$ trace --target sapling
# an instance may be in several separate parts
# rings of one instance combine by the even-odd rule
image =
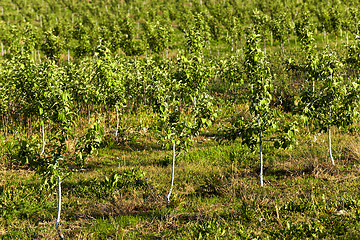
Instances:
[[[40,155],[41,157],[44,153],[45,149],[45,137],[44,124],[44,120],[41,121],[42,138],[42,149]]]
[[[264,57],[264,54],[259,47],[260,35],[254,34],[249,34],[247,40],[246,44],[245,59],[245,66],[251,88],[250,103],[249,107],[250,111],[253,116],[254,120],[258,122],[258,127],[257,131],[259,136],[260,152],[260,173],[259,177],[261,186],[263,186],[263,170],[262,147],[262,138],[263,130],[266,130],[269,126],[269,121],[271,118],[272,112],[270,108],[271,95],[270,91],[272,90],[272,81],[269,69],[266,64],[266,61]]]
[[[234,140],[239,137],[242,139],[242,143],[248,146],[253,150],[258,145],[260,149],[260,170],[259,175],[260,185],[263,186],[263,144],[264,138],[268,136],[274,131],[276,131],[277,136],[266,140],[274,141],[274,148],[291,148],[295,141],[296,122],[282,124],[281,127],[277,124],[278,120],[284,117],[277,111],[271,109],[270,105],[272,97],[271,93],[272,89],[272,77],[263,52],[260,47],[261,36],[257,34],[250,32],[247,37],[245,53],[245,69],[250,89],[249,103],[250,119],[245,119],[243,118],[237,119],[233,126],[224,130],[223,139]]]
[[[336,165],[332,155],[331,142],[331,126],[347,128],[352,125],[356,118],[357,112],[356,108],[359,101],[359,86],[358,81],[345,81],[340,71],[343,68],[341,62],[337,59],[336,54],[327,49],[315,58],[313,59],[319,59],[312,63],[313,67],[307,70],[307,74],[313,78],[318,84],[317,91],[310,91],[305,86],[303,91],[300,106],[303,110],[303,114],[307,120],[311,120],[313,126],[316,130],[323,131],[328,131],[328,139],[329,155],[332,165]]]
[[[197,109],[190,112],[191,118],[185,115],[182,109],[185,107],[191,108],[190,103],[185,104],[178,101],[174,101],[168,97],[164,99],[165,101],[160,104],[158,114],[159,118],[155,127],[158,136],[165,146],[165,148],[169,148],[172,143],[172,168],[170,189],[167,195],[167,202],[170,202],[170,197],[173,189],[174,183],[175,164],[176,156],[189,145],[192,143],[192,138],[200,131],[207,126],[209,126],[215,116],[212,111],[211,98],[205,96],[198,98]],[[176,155],[176,145],[178,145],[179,152]],[[196,118],[202,119],[198,121],[195,121]]]
[[[170,190],[166,198],[169,203],[171,195],[173,190],[176,154],[176,145],[179,154],[181,150],[186,149],[188,145],[192,143],[192,138],[200,132],[201,130],[210,125],[215,116],[212,110],[211,98],[207,93],[210,70],[203,62],[201,54],[196,54],[188,58],[185,56],[178,57],[176,69],[172,75],[162,72],[160,68],[154,68],[153,72],[156,77],[154,83],[156,87],[156,97],[153,106],[153,110],[158,114],[158,120],[154,128],[158,137],[165,147],[169,149],[171,145],[173,150],[171,182]],[[194,43],[196,47],[202,47],[201,44],[189,41],[190,44]]]

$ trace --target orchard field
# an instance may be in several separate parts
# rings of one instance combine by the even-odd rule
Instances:
[[[360,89],[360,13],[358,0],[307,1],[273,0],[240,1],[236,0],[170,0],[166,1],[132,0],[85,1],[65,0],[1,0],[0,6],[0,235],[2,239],[360,239],[360,128],[359,117]]]

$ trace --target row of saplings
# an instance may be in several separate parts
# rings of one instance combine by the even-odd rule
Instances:
[[[251,32],[247,37],[245,53],[245,70],[247,75],[250,92],[249,107],[250,117],[243,116],[236,119],[231,126],[223,129],[221,136],[228,141],[241,137],[242,143],[254,150],[258,145],[260,149],[260,185],[263,186],[263,155],[262,151],[264,140],[268,135],[276,148],[291,148],[296,141],[295,137],[297,129],[296,121],[287,122],[283,113],[271,107],[272,95],[272,77],[263,52],[260,47],[261,36]],[[307,76],[298,106],[303,119],[315,129],[322,130],[327,129],[329,138],[329,153],[332,164],[335,165],[331,150],[331,134],[330,129],[331,125],[345,128],[351,126],[356,118],[359,98],[359,83],[355,81],[345,81],[339,73],[340,64],[336,59],[336,55],[327,49],[324,53],[316,55],[311,53],[304,69]],[[184,93],[184,88],[176,84],[169,83],[166,87],[159,87],[153,108],[158,117],[154,129],[156,134],[166,148],[173,148],[171,187],[166,197],[169,203],[173,187],[176,152],[176,147],[185,148],[200,131],[210,126],[216,115],[213,109],[211,97],[207,93],[207,81],[210,77],[205,73],[199,74],[199,66],[201,66],[200,55],[195,54],[190,60],[197,68],[193,75],[186,75],[184,82],[195,84]],[[56,127],[53,127],[53,144],[48,153],[44,154],[45,143],[43,134],[43,146],[40,156],[44,163],[40,169],[41,174],[49,176],[56,176],[58,180],[58,211],[56,226],[60,238],[64,238],[59,226],[61,209],[61,175],[59,171],[59,162],[63,161],[63,157],[66,151],[66,139],[71,133],[71,127],[74,114],[71,110],[71,103],[69,93],[60,89],[55,95],[56,102],[50,117]],[[117,138],[119,123],[119,119],[117,115],[117,128],[115,134]],[[93,133],[99,131],[96,126],[92,128]]]

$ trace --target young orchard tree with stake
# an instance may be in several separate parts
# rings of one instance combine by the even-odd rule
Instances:
[[[258,145],[260,149],[260,174],[259,172],[260,185],[263,186],[263,142],[266,137],[276,134],[267,140],[274,142],[274,148],[291,148],[295,142],[296,122],[288,123],[283,123],[281,129],[278,123],[280,121],[284,122],[284,118],[278,110],[272,109],[270,105],[272,98],[271,92],[273,87],[271,74],[265,58],[260,46],[261,36],[255,33],[249,33],[247,39],[245,53],[245,70],[247,75],[248,83],[250,89],[249,104],[249,108],[251,115],[251,119],[246,119],[242,117],[235,122],[233,127],[228,128],[224,130],[223,139],[234,140],[239,137],[242,139],[242,143],[253,149]]]
[[[170,144],[172,143],[173,154],[171,187],[166,199],[169,203],[174,183],[175,157],[176,145],[184,149],[192,142],[192,138],[196,135],[203,129],[211,124],[216,115],[212,110],[212,105],[211,98],[207,93],[207,87],[211,74],[211,69],[204,64],[200,52],[191,54],[189,59],[183,55],[179,56],[176,63],[177,64],[175,72],[170,76],[165,73],[160,75],[158,69],[154,76],[164,76],[162,80],[158,79],[155,82],[156,86],[156,94],[157,98],[154,105],[154,110],[159,117],[155,127],[157,134],[166,147],[170,149]],[[195,43],[195,47],[204,46],[200,43]]]
[[[102,43],[101,39],[100,42],[95,52],[96,57],[96,61],[94,65],[95,70],[95,74],[92,79],[93,86],[97,86],[95,94],[97,96],[99,105],[108,106],[115,106],[117,120],[115,135],[117,137],[119,129],[119,107],[123,106],[126,102],[125,96],[125,88],[121,77],[123,73],[121,70],[122,64],[116,61],[111,60],[110,55],[110,51],[107,45]]]
[[[260,151],[260,172],[259,177],[261,186],[263,186],[263,158],[262,154],[263,144],[262,138],[263,133],[267,130],[267,128],[274,124],[271,120],[273,114],[270,108],[270,103],[272,98],[271,93],[273,85],[272,84],[272,80],[270,74],[270,69],[266,65],[265,59],[263,53],[259,47],[260,37],[261,36],[254,34],[249,35],[246,43],[245,56],[245,66],[251,88],[250,89],[251,92],[249,109],[254,118],[254,120],[258,122],[258,125],[256,131],[259,137]]]
[[[314,92],[314,87],[309,88],[309,86],[303,90],[302,95],[301,107],[306,120],[312,122],[315,129],[322,131],[328,131],[329,155],[332,165],[336,165],[332,155],[331,140],[331,126],[341,127],[346,129],[354,123],[358,114],[357,109],[359,101],[359,80],[353,81],[346,81],[341,74],[342,65],[337,59],[335,54],[328,49],[317,57],[318,61],[312,63],[311,72],[307,75],[315,77],[315,81],[318,82],[318,87]]]
[[[47,97],[43,99],[47,103],[42,104],[43,110],[38,110],[41,112],[43,111],[47,118],[52,124],[52,130],[50,136],[51,140],[47,148],[47,154],[44,154],[39,158],[36,171],[44,180],[44,184],[51,182],[57,177],[58,183],[58,208],[56,224],[56,229],[58,232],[60,238],[64,238],[60,229],[61,199],[61,185],[60,162],[64,162],[67,149],[66,139],[71,135],[72,120],[73,114],[71,111],[72,100],[70,95],[66,89],[64,82],[66,82],[66,73],[52,62],[48,62],[46,65],[46,74],[46,78],[38,79],[47,82],[47,88],[44,96]]]
[[[166,149],[169,149],[172,144],[173,155],[172,162],[172,173],[170,190],[167,196],[167,200],[169,203],[174,183],[175,160],[176,156],[176,145],[181,149],[186,149],[192,142],[192,138],[198,134],[203,129],[211,125],[212,121],[216,115],[213,113],[212,108],[211,97],[205,93],[197,97],[198,101],[196,107],[193,107],[191,102],[184,103],[179,97],[179,92],[174,92],[164,96],[159,96],[157,105],[154,109],[158,114],[158,120],[155,127],[158,136],[161,142],[163,142]],[[181,90],[174,82],[174,86],[173,90]],[[188,111],[190,111],[190,117],[188,112]]]

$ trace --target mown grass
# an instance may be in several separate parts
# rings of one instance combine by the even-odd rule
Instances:
[[[171,152],[161,149],[149,132],[144,132],[133,139],[120,143],[111,142],[87,159],[84,167],[75,171],[63,180],[63,199],[61,227],[67,239],[340,239],[356,239],[360,237],[360,228],[359,137],[333,129],[333,151],[337,166],[333,167],[328,159],[326,134],[314,134],[306,128],[300,129],[298,145],[292,150],[275,150],[265,144],[265,186],[260,188],[258,180],[259,162],[257,152],[253,153],[238,141],[220,144],[215,140],[217,128],[224,124],[220,120],[209,131],[198,137],[193,146],[179,155],[176,160],[175,187],[169,204],[164,200],[169,188],[171,172]],[[3,164],[0,187],[0,232],[2,239],[56,239],[55,221],[57,210],[57,194],[55,184],[44,187],[40,179],[33,171],[10,168]],[[220,115],[223,120],[231,116],[231,111],[225,109]]]

